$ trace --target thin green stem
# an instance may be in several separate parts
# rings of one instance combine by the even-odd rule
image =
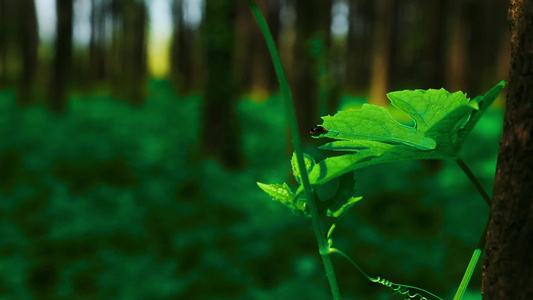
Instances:
[[[270,54],[272,58],[280,86],[282,96],[285,106],[286,117],[288,121],[292,143],[296,154],[299,170],[306,170],[305,164],[303,156],[302,145],[298,130],[294,106],[291,93],[276,46],[265,20],[260,10],[257,6],[254,0],[248,0],[249,5],[266,41]],[[326,240],[320,221],[315,197],[306,171],[301,171],[301,180],[308,200],[307,203],[311,215],[313,227],[318,244],[319,250],[327,275],[334,300],[341,299],[341,298],[332,263],[328,253],[329,247]]]
[[[491,197],[490,197],[476,177],[466,164],[461,158],[457,158],[456,161],[457,163],[473,184],[485,201],[489,206],[490,207],[492,203]]]
[[[488,224],[490,217],[490,211],[489,213],[489,217],[482,234],[472,255],[466,270],[464,274],[458,289],[453,299],[454,300],[461,300],[466,290],[474,271],[478,261],[482,254],[483,253],[486,239]],[[461,158],[457,158],[456,162],[467,176],[473,184],[483,198],[486,203],[491,207],[492,200],[479,181],[470,169],[466,164]]]

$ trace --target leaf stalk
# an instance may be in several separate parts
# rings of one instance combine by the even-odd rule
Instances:
[[[459,165],[467,177],[468,177],[484,200],[489,206],[490,207],[492,203],[492,199],[491,198],[485,190],[477,178],[463,160],[460,157],[456,159],[457,164]]]

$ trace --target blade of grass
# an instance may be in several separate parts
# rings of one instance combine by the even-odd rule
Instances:
[[[306,170],[302,149],[302,145],[298,130],[294,106],[291,93],[276,46],[265,20],[260,10],[254,0],[248,0],[248,3],[257,22],[265,39],[274,64],[276,74],[279,82],[283,100],[284,100],[286,116],[289,126],[291,138],[298,164],[300,170]],[[318,244],[319,250],[327,275],[334,300],[341,299],[341,298],[333,267],[329,254],[329,248],[319,218],[315,197],[310,184],[307,172],[303,171],[301,174],[302,183],[308,200],[307,204],[309,208],[311,215],[313,227]]]
[[[464,274],[458,289],[453,299],[454,300],[461,300],[465,293],[470,280],[472,276],[478,261],[482,254],[484,250],[484,245],[485,245],[487,229],[488,225],[488,220],[485,228],[472,255],[466,270]],[[490,213],[489,215],[489,221],[490,219]]]

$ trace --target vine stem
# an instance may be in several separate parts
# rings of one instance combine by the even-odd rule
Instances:
[[[461,300],[466,290],[474,271],[478,261],[482,254],[483,253],[486,239],[488,225],[490,218],[490,211],[489,216],[483,232],[480,238],[472,255],[466,270],[461,281],[453,300]],[[457,158],[456,161],[457,163],[473,184],[483,198],[486,203],[491,207],[492,201],[490,197],[481,184],[477,178],[466,164],[461,158]]]
[[[308,176],[303,156],[302,145],[298,130],[298,127],[291,93],[276,46],[267,24],[260,10],[254,0],[247,0],[249,5],[266,41],[268,49],[274,64],[275,70],[280,86],[282,97],[284,101],[286,116],[288,122],[292,142],[296,156],[301,176],[301,180],[308,200],[307,203],[311,216],[314,231],[318,244],[319,252],[323,262],[329,282],[333,298],[337,300],[341,299],[340,293],[333,267],[329,254],[329,248],[320,221],[315,197]]]

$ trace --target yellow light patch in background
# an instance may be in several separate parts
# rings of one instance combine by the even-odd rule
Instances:
[[[164,78],[168,75],[170,70],[169,63],[169,40],[162,41],[151,38],[149,42],[148,49],[148,65],[149,71],[152,77],[159,78]]]

